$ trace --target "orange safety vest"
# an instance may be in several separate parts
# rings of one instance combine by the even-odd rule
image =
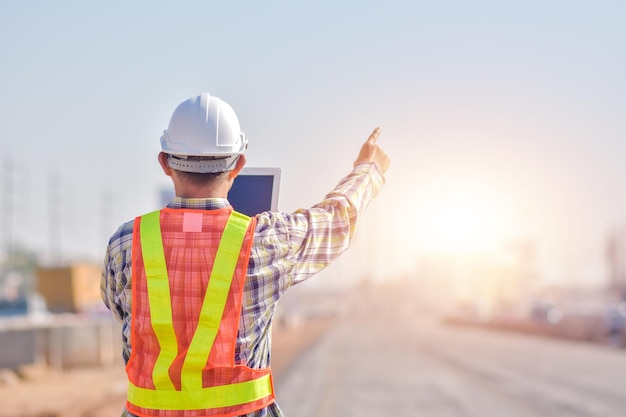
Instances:
[[[229,208],[212,211],[166,208],[136,218],[134,224],[132,254],[132,290],[131,353],[126,369],[129,381],[127,408],[129,412],[142,417],[173,417],[238,416],[264,408],[275,401],[271,369],[253,369],[241,364],[234,364],[234,353],[241,309],[244,283],[256,221]]]

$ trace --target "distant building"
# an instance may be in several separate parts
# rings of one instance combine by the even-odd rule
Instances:
[[[174,188],[173,190],[172,186],[167,186],[169,187],[165,187],[161,188],[159,201],[160,207],[162,207],[166,206],[175,195]]]
[[[608,269],[608,283],[609,291],[616,296],[626,300],[626,237],[622,230],[613,230],[608,236],[606,243],[606,257]]]
[[[101,266],[88,263],[77,263],[70,266],[39,268],[37,272],[37,291],[44,299],[49,311],[53,313],[80,313],[96,311],[102,306],[100,291],[100,284]]]

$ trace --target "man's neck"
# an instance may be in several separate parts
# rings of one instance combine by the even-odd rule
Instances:
[[[184,186],[181,184],[175,184],[175,195],[182,198],[227,198],[228,192],[231,185],[227,182],[221,182],[202,187]]]

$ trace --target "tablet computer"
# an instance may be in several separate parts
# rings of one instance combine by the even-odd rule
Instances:
[[[279,168],[257,167],[244,167],[235,179],[231,188],[228,194],[228,200],[235,210],[249,216],[253,216],[264,211],[278,211],[278,198],[281,172]]]

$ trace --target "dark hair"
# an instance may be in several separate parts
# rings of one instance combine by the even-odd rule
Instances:
[[[220,178],[227,175],[229,171],[217,173],[202,173],[188,172],[176,170],[179,178],[183,181],[195,186],[204,186],[210,183],[215,181]]]

